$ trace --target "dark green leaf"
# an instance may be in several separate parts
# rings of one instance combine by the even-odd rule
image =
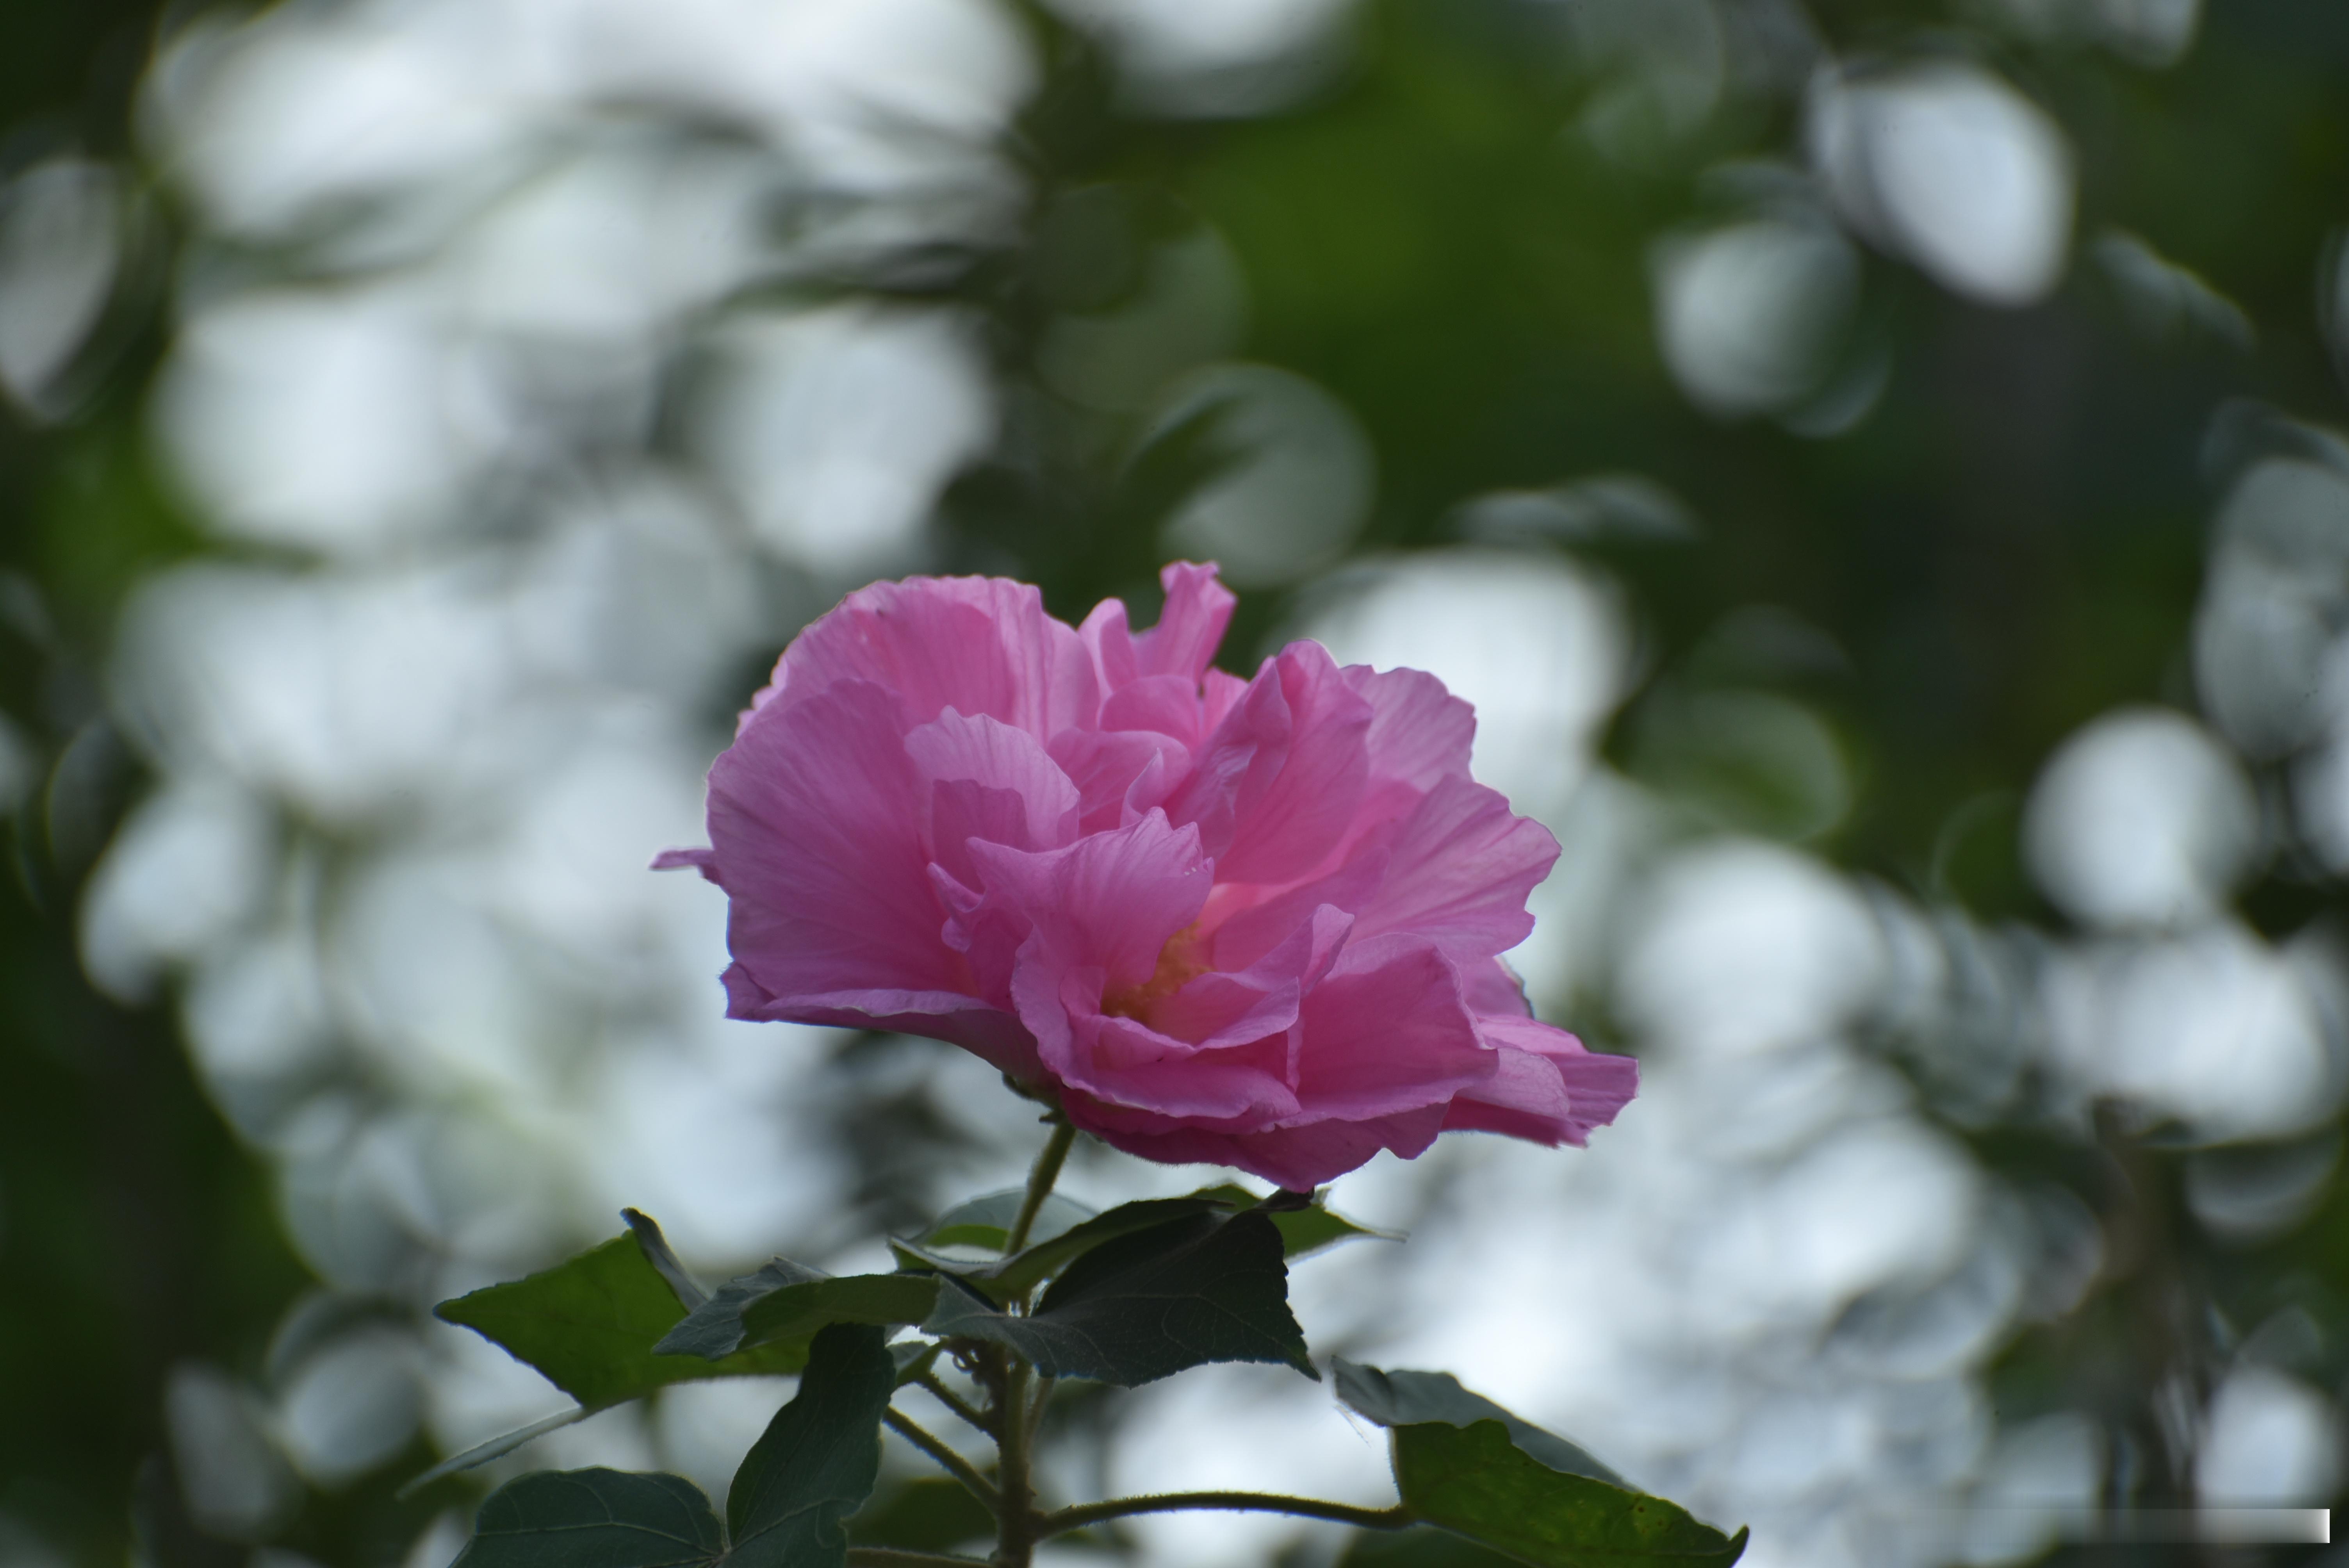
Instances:
[[[915,1243],[893,1243],[902,1265],[953,1273],[1000,1305],[1025,1296],[1077,1258],[1106,1242],[1187,1217],[1260,1209],[1268,1213],[1280,1235],[1285,1256],[1295,1256],[1356,1235],[1397,1239],[1335,1214],[1299,1194],[1277,1194],[1267,1200],[1234,1183],[1224,1183],[1179,1197],[1137,1201],[1123,1204],[1044,1237],[1012,1258],[975,1265],[935,1253],[926,1236]],[[974,1205],[994,1202],[991,1198],[974,1201]],[[1284,1196],[1294,1202],[1278,1207]]]
[[[1599,1480],[1627,1490],[1630,1484],[1589,1453],[1566,1439],[1526,1422],[1493,1401],[1465,1389],[1449,1374],[1406,1370],[1386,1371],[1339,1358],[1333,1362],[1336,1391],[1340,1400],[1377,1424],[1390,1429],[1434,1421],[1464,1427],[1480,1420],[1499,1420],[1518,1447],[1550,1469]]]
[[[1317,1192],[1309,1202],[1285,1208],[1267,1208],[1282,1236],[1285,1255],[1292,1259],[1355,1237],[1400,1242],[1403,1237],[1398,1233],[1364,1226],[1323,1206],[1323,1196]],[[1234,1182],[1199,1190],[1194,1196],[1223,1203],[1236,1211],[1257,1204],[1257,1196]]]
[[[437,1316],[479,1332],[541,1372],[585,1407],[596,1408],[631,1398],[679,1380],[795,1371],[802,1361],[800,1346],[750,1351],[719,1361],[657,1355],[652,1347],[686,1315],[684,1306],[634,1235],[622,1235],[540,1274],[481,1290],[436,1306]]]
[[[732,1280],[671,1329],[654,1348],[662,1356],[728,1357],[748,1346],[799,1357],[815,1332],[829,1324],[902,1325],[919,1322],[931,1310],[937,1284],[934,1275],[904,1274],[834,1277],[784,1259],[775,1259],[753,1273]]]
[[[456,1559],[455,1568],[694,1568],[718,1562],[723,1549],[719,1524],[706,1497],[693,1483],[677,1476],[634,1474],[601,1469],[526,1474],[494,1491],[480,1511],[474,1535]]]
[[[844,1521],[865,1502],[873,1490],[880,1461],[880,1423],[895,1385],[895,1367],[879,1326],[836,1323],[814,1336],[798,1393],[775,1417],[740,1466],[730,1489],[727,1516],[733,1542],[727,1562],[734,1568],[842,1568],[849,1546]]]
[[[1392,1373],[1341,1361],[1337,1364],[1339,1396],[1362,1414],[1392,1429],[1394,1473],[1402,1504],[1420,1519],[1540,1568],[1729,1568],[1743,1553],[1747,1532],[1728,1538],[1668,1501],[1635,1491],[1581,1449],[1515,1417],[1442,1374]]]
[[[1131,1202],[1079,1223],[1061,1234],[999,1262],[975,1265],[941,1257],[902,1243],[895,1245],[902,1264],[911,1259],[919,1266],[949,1272],[999,1304],[1024,1296],[1079,1256],[1106,1242],[1173,1221],[1218,1212],[1221,1205],[1205,1198],[1183,1197]]]
[[[852,1544],[943,1552],[994,1537],[998,1526],[992,1513],[958,1481],[940,1477],[908,1478],[882,1490],[847,1522]]]
[[[1270,1216],[1254,1210],[1229,1217],[1200,1212],[1096,1244],[1068,1267],[1030,1316],[1009,1316],[977,1291],[952,1278],[938,1290],[936,1307],[922,1326],[927,1334],[987,1339],[1008,1346],[1048,1375],[1135,1386],[1210,1361],[1281,1362],[1317,1378],[1299,1330],[1287,1305],[1281,1237]]]

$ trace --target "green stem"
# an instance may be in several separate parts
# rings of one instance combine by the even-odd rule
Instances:
[[[881,1547],[851,1547],[846,1554],[848,1568],[989,1568],[983,1560],[958,1555]]]
[[[1414,1522],[1414,1516],[1401,1504],[1387,1510],[1371,1510],[1329,1501],[1275,1494],[1233,1491],[1205,1491],[1131,1497],[1063,1509],[1044,1516],[1036,1526],[1039,1538],[1071,1532],[1107,1520],[1142,1513],[1193,1510],[1268,1511],[1333,1521],[1366,1529],[1396,1530]]]
[[[1003,1426],[999,1469],[1001,1506],[998,1509],[999,1538],[994,1562],[998,1568],[1030,1568],[1040,1519],[1035,1508],[1030,1470],[1029,1389],[1032,1368],[1024,1361],[1011,1357],[1003,1379]]]
[[[998,1436],[997,1424],[990,1416],[956,1393],[932,1372],[925,1371],[914,1380],[916,1384],[933,1395],[953,1413],[972,1427],[991,1438]]]
[[[884,1411],[884,1422],[941,1465],[992,1511],[1000,1512],[1003,1501],[996,1487],[949,1446],[892,1408]]]
[[[1006,1255],[1015,1254],[1027,1245],[1030,1233],[1044,1202],[1055,1183],[1076,1135],[1076,1129],[1057,1110],[1050,1116],[1054,1130],[1031,1171],[1025,1197],[1008,1236],[1004,1251]]]

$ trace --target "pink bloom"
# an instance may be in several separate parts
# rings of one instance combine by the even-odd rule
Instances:
[[[1235,603],[1208,566],[1165,568],[1166,609],[1154,629],[1135,634],[1112,599],[1075,629],[1046,614],[1035,587],[993,579],[911,579],[857,591],[795,639],[709,774],[709,850],[669,852],[660,865],[695,864],[730,894],[729,1016],[896,1030],[949,1040],[1023,1081],[1052,1084],[1075,1123],[1128,1152],[1167,1162],[1221,1162],[1301,1190],[1358,1167],[1382,1148],[1414,1158],[1444,1129],[1487,1130],[1556,1146],[1611,1120],[1636,1089],[1636,1066],[1536,1020],[1500,955],[1532,929],[1525,900],[1558,854],[1553,837],[1469,777],[1473,712],[1428,674],[1339,666],[1317,643],[1292,643],[1247,682],[1209,666]]]

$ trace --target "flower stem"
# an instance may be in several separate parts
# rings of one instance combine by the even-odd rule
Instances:
[[[1044,1202],[1053,1188],[1077,1133],[1073,1126],[1056,1109],[1050,1118],[1054,1130],[1031,1171],[1025,1197],[1008,1236],[1004,1251],[1006,1255],[1016,1253],[1027,1245],[1030,1233]]]
[[[884,1411],[884,1422],[941,1465],[991,1511],[1000,1511],[1003,1503],[997,1488],[948,1445],[892,1408]]]
[[[1232,1491],[1204,1491],[1137,1496],[1067,1508],[1043,1516],[1035,1528],[1039,1538],[1062,1533],[1104,1521],[1141,1513],[1194,1510],[1270,1511],[1332,1521],[1367,1529],[1401,1529],[1413,1522],[1415,1516],[1400,1504],[1387,1510],[1371,1510],[1323,1501],[1275,1494]]]

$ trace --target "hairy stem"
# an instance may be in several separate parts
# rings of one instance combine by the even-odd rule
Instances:
[[[932,1372],[925,1371],[915,1379],[916,1383],[935,1397],[959,1418],[992,1439],[999,1436],[997,1423],[991,1416],[956,1393]]]
[[[1387,1510],[1372,1510],[1323,1501],[1275,1494],[1233,1491],[1204,1491],[1129,1497],[1063,1509],[1043,1516],[1035,1528],[1039,1539],[1062,1533],[1111,1519],[1143,1513],[1187,1510],[1269,1511],[1332,1521],[1367,1529],[1401,1529],[1413,1522],[1415,1517],[1401,1504]]]
[[[1057,1110],[1050,1118],[1054,1130],[1031,1171],[1025,1196],[1008,1237],[1004,1250],[1007,1256],[1024,1248],[1041,1206],[1055,1183],[1076,1135],[1074,1127]]]
[[[884,1422],[937,1462],[991,1511],[999,1513],[1003,1506],[997,1487],[946,1443],[894,1408],[884,1410]]]
[[[998,1568],[1030,1568],[1040,1519],[1035,1509],[1030,1467],[1029,1391],[1032,1369],[1024,1361],[1012,1357],[1004,1376],[999,1474],[1001,1501],[998,1509],[999,1538],[994,1561]]]

